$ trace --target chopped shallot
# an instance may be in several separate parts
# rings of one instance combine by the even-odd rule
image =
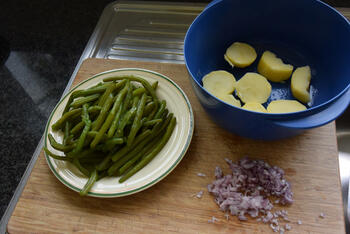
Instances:
[[[202,173],[198,172],[200,173],[197,173],[197,176],[202,177],[206,177],[206,174]]]
[[[196,194],[197,199],[198,198],[202,198],[204,192],[202,190],[200,191]]]
[[[283,210],[272,213],[273,204],[268,197],[272,196],[278,198],[273,202],[276,204],[287,205],[293,203],[293,195],[290,184],[284,177],[284,171],[280,168],[276,166],[271,166],[267,163],[261,160],[252,160],[245,157],[235,163],[228,159],[225,159],[232,172],[230,174],[224,175],[220,167],[215,167],[215,181],[208,185],[208,191],[214,195],[214,200],[218,205],[222,211],[227,211],[232,215],[237,216],[239,220],[247,220],[247,215],[260,221],[270,224],[270,227],[276,232],[280,231],[282,233],[290,228],[290,224],[286,224],[284,228],[279,226],[279,218],[283,221],[289,221],[287,211]]]
[[[287,230],[291,230],[291,226],[289,224],[285,224],[285,229]]]
[[[220,220],[218,219],[214,216],[212,216],[212,217],[209,221],[208,219],[208,223],[214,223]]]

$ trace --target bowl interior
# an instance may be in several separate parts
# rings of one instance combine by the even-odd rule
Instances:
[[[331,101],[338,97],[348,88],[350,79],[350,67],[347,63],[350,59],[350,26],[346,19],[330,7],[316,0],[307,1],[303,0],[286,1],[274,0],[223,0],[207,9],[199,15],[190,28],[185,38],[185,55],[186,63],[190,73],[198,84],[202,85],[202,77],[211,71],[222,69],[233,73],[238,81],[247,71],[256,72],[257,64],[264,50],[269,50],[275,53],[285,62],[291,64],[295,67],[309,65],[312,71],[311,92],[312,96],[311,107],[314,108]],[[227,48],[235,41],[240,41],[249,43],[256,49],[258,56],[254,64],[245,69],[233,68],[225,61],[223,56]],[[272,100],[281,99],[293,99],[290,89],[290,79],[284,83],[277,83],[271,82],[273,90],[267,104]]]

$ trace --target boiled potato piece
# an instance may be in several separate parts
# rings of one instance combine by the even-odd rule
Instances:
[[[202,81],[203,83],[203,87],[207,90],[212,94],[216,96],[221,95],[230,94],[234,91],[236,80],[234,76],[230,73],[222,70],[217,70],[219,71],[215,71],[211,72],[203,77]]]
[[[310,100],[309,88],[311,77],[311,70],[309,66],[303,66],[305,67],[300,67],[295,70],[292,75],[291,82],[291,90],[294,97],[300,101],[304,103],[308,103]]]
[[[295,100],[277,100],[270,102],[270,103],[267,107],[267,112],[272,113],[284,113],[295,112],[299,111],[306,110],[306,107],[302,104]]]
[[[262,112],[266,113],[267,111],[264,107],[264,106],[259,103],[253,102],[249,102],[247,103],[241,108],[246,109],[252,111],[258,112]]]
[[[279,58],[273,53],[269,51],[265,51],[262,56],[258,64],[258,72],[269,80],[275,82],[280,82],[288,79],[291,75],[293,70],[293,66],[288,64],[284,64],[282,60]]]
[[[240,101],[235,98],[232,94],[227,94],[225,95],[218,95],[217,97],[221,100],[229,104],[239,107],[241,107],[241,105]]]
[[[262,103],[266,102],[269,97],[271,93],[271,86],[270,84],[265,77],[256,73],[246,73],[240,80],[236,82],[236,91],[237,95],[241,100],[241,101],[245,103],[252,102]]]
[[[232,67],[237,66],[235,67],[243,68],[248,66],[252,64],[255,60],[257,56],[255,49],[253,47],[246,43],[239,42],[235,42],[227,49],[224,58]]]

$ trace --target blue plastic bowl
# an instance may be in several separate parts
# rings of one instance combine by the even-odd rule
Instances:
[[[248,138],[269,140],[285,138],[301,133],[303,130],[323,125],[337,118],[349,106],[350,96],[350,25],[346,18],[331,7],[317,0],[292,0],[288,1],[274,0],[218,0],[210,3],[207,7],[194,21],[186,34],[184,50],[186,65],[191,77],[191,83],[200,102],[206,111],[217,124],[231,132]],[[255,71],[261,55],[265,50],[273,51],[286,62],[292,64],[296,67],[310,65],[312,72],[311,88],[312,98],[312,106],[305,111],[283,114],[274,114],[253,112],[230,105],[218,99],[205,90],[202,86],[202,77],[213,70],[225,70],[232,73],[239,80],[247,71]],[[258,57],[252,66],[243,69],[230,67],[223,57],[227,48],[235,41],[247,42],[257,50]],[[288,81],[284,84],[271,82],[273,90],[267,104],[272,100],[281,99],[293,99]]]

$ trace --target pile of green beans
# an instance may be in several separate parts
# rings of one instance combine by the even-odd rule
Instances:
[[[44,147],[46,154],[55,159],[67,161],[74,164],[83,174],[89,178],[86,184],[80,192],[82,196],[86,195],[96,181],[106,176],[118,176],[120,184],[130,178],[150,162],[162,149],[170,137],[176,124],[176,118],[166,109],[166,100],[159,100],[156,94],[158,82],[151,84],[141,77],[135,76],[118,76],[104,79],[101,83],[87,89],[72,92],[62,114],[61,118],[52,125],[52,131],[63,131],[63,143],[58,143],[50,133],[48,136],[50,144],[54,149],[64,152],[64,156],[54,154]]]

